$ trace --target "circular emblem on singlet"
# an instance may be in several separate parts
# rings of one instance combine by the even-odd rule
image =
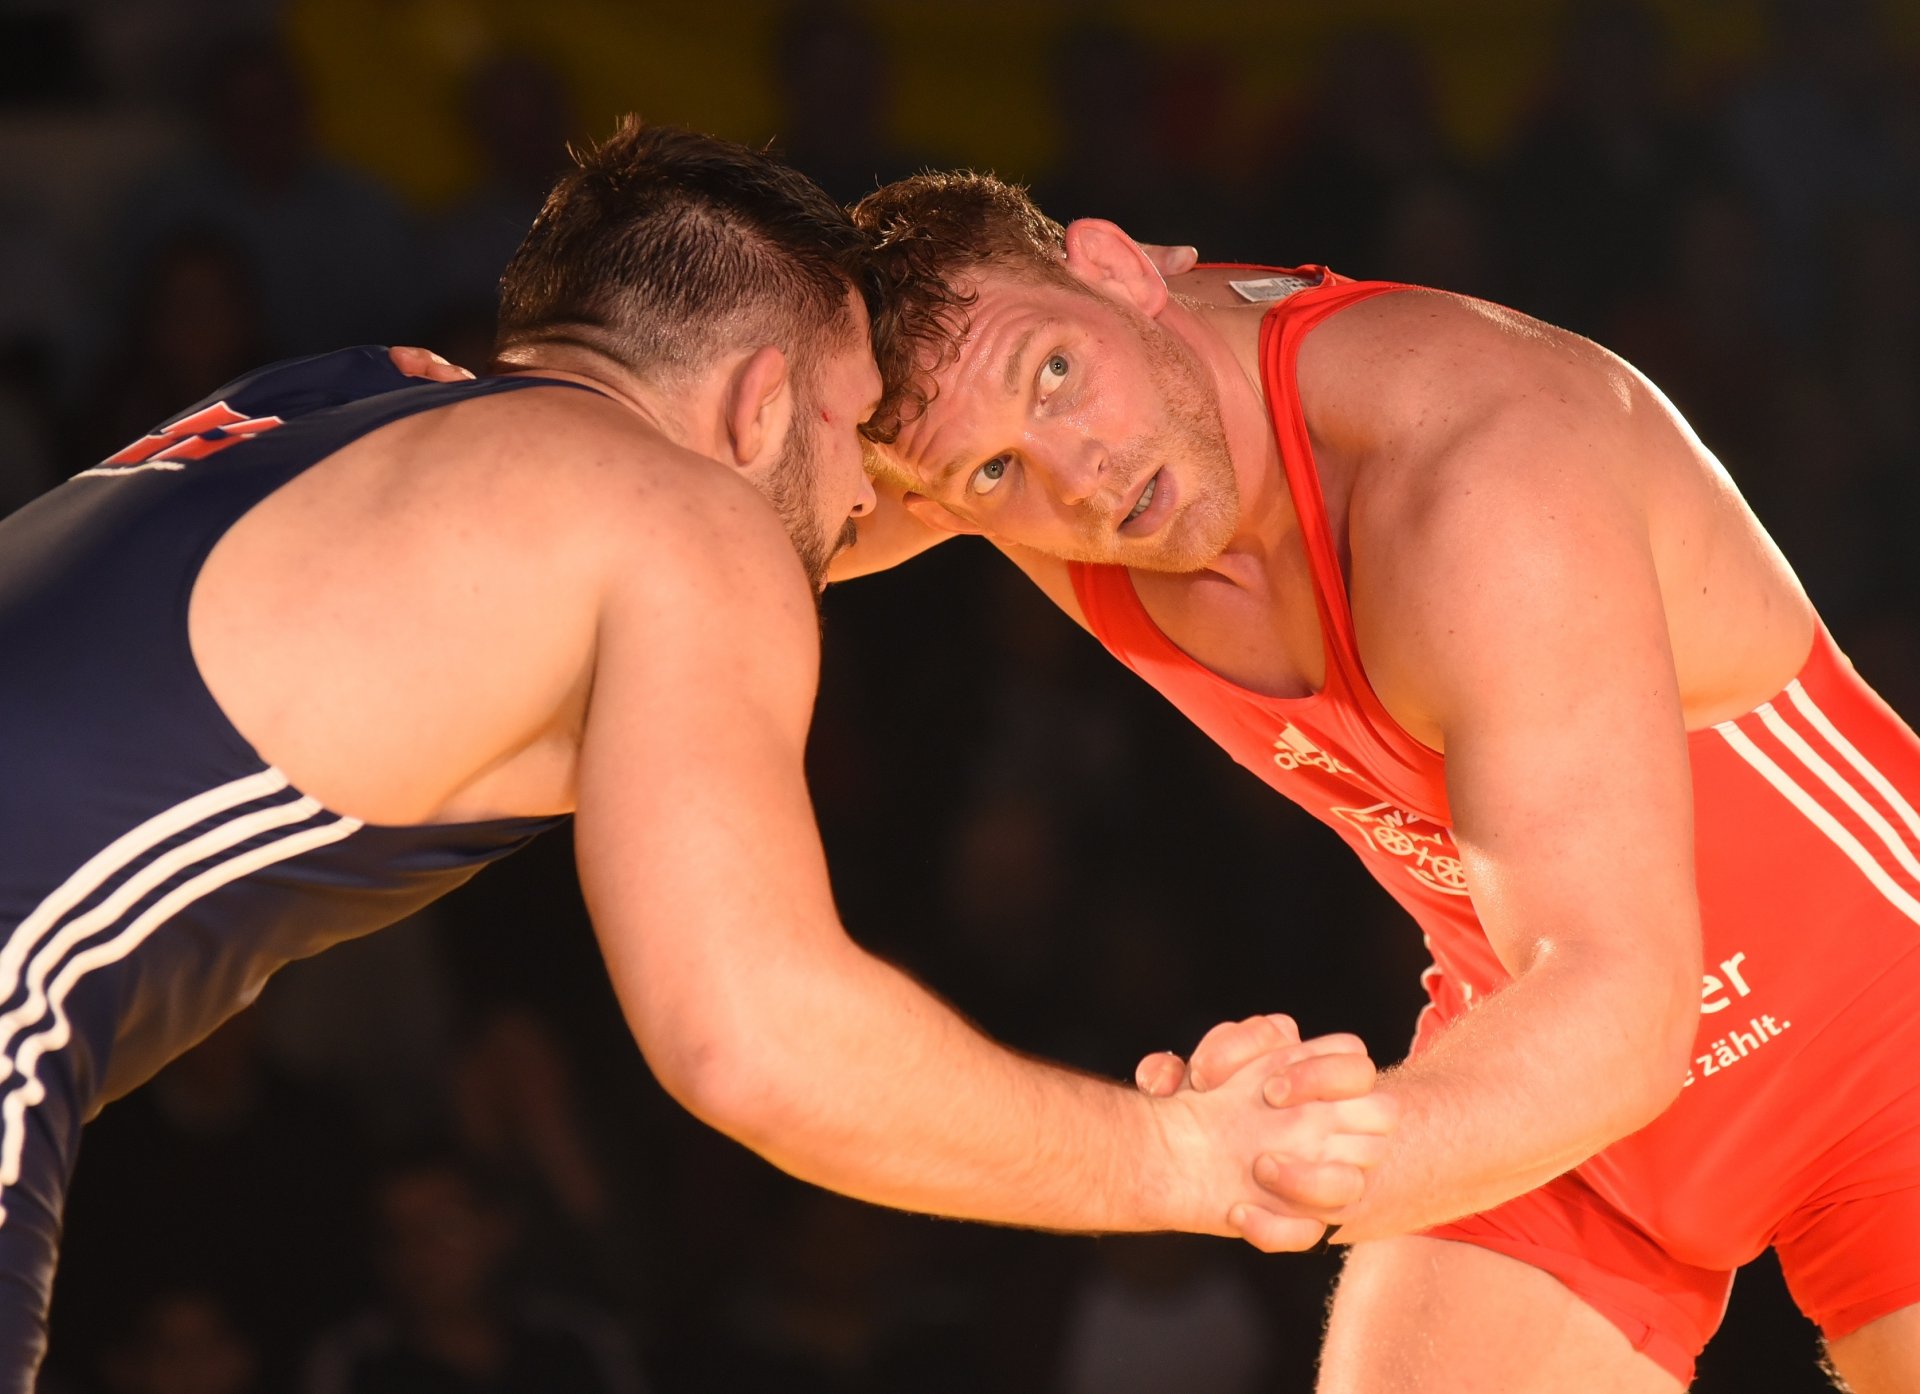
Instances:
[[[1365,808],[1336,807],[1331,811],[1365,835],[1372,848],[1402,863],[1405,871],[1425,887],[1445,895],[1467,896],[1469,892],[1462,864],[1446,828],[1384,801]]]

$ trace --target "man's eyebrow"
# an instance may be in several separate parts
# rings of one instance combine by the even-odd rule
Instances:
[[[954,457],[941,469],[936,478],[934,486],[935,490],[941,490],[958,474],[977,462],[971,454],[963,454]]]
[[[1010,396],[1018,390],[1021,366],[1027,350],[1035,336],[1043,330],[1054,327],[1059,321],[1047,318],[1029,327],[1015,342],[1005,364],[1003,383],[1004,392]]]
[[[1003,390],[1009,397],[1018,391],[1024,357],[1034,338],[1043,331],[1057,326],[1060,321],[1048,318],[1031,325],[1014,342],[1006,360],[1003,376]],[[953,477],[977,462],[971,454],[963,454],[953,458],[939,471],[934,484],[935,489],[944,488]]]

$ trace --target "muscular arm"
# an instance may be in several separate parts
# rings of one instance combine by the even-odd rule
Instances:
[[[817,619],[786,540],[758,499],[728,480],[703,480],[637,513],[635,546],[611,565],[581,759],[577,842],[583,883],[617,991],[639,1043],[664,1086],[692,1111],[798,1177],[878,1203],[957,1216],[1065,1229],[1182,1229],[1227,1234],[1229,1207],[1261,1199],[1250,1169],[1256,1153],[1290,1147],[1330,1109],[1376,1109],[1367,1099],[1281,1111],[1260,1106],[1258,1079],[1235,1098],[1171,1108],[1126,1089],[1029,1060],[993,1044],[911,979],[855,946],[838,923],[804,784],[802,758],[817,665]],[[1310,1243],[1319,1226],[1293,1219],[1271,1243]]]
[[[1512,980],[1382,1083],[1403,1107],[1402,1123],[1364,1199],[1339,1217],[1350,1239],[1407,1231],[1487,1208],[1540,1184],[1650,1121],[1678,1094],[1697,1017],[1701,946],[1692,864],[1691,785],[1680,698],[1632,455],[1659,446],[1627,405],[1625,382],[1594,362],[1540,366],[1548,352],[1517,346],[1504,401],[1461,425],[1437,455],[1386,480],[1394,492],[1355,496],[1351,521],[1357,626],[1374,685],[1409,730],[1445,750],[1453,825],[1479,918]],[[1510,387],[1538,370],[1533,392]]]

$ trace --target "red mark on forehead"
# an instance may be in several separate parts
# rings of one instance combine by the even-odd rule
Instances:
[[[832,419],[830,410],[823,408],[820,413],[822,421],[830,423]]]

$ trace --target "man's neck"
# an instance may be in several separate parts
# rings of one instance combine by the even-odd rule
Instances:
[[[579,383],[594,389],[632,411],[646,426],[676,445],[710,456],[716,455],[715,442],[706,439],[695,423],[718,418],[716,413],[698,411],[699,386],[681,394],[669,394],[598,351],[572,344],[539,344],[508,349],[495,360],[493,371],[502,376],[540,376]]]

